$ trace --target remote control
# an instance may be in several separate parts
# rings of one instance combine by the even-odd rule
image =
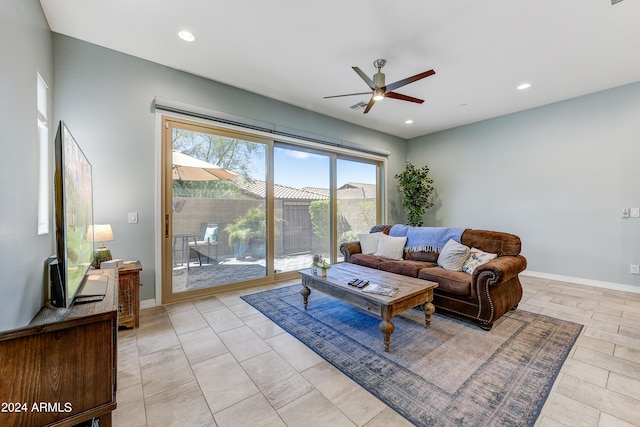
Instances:
[[[369,283],[369,281],[365,281],[361,283],[358,286],[358,288],[362,288],[366,287]]]
[[[348,286],[349,285],[353,286],[356,281],[359,279],[356,278],[354,278],[348,282]]]

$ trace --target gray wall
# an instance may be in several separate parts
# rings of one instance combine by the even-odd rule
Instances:
[[[56,92],[54,103],[56,119],[63,119],[93,164],[95,223],[112,223],[115,239],[107,244],[115,258],[140,259],[143,265],[141,299],[153,299],[155,276],[161,270],[154,263],[154,225],[156,185],[155,172],[156,135],[158,131],[152,104],[154,97],[159,96],[202,107],[391,151],[388,167],[390,178],[403,169],[406,156],[406,140],[366,129],[244,91],[58,34],[54,34],[54,85]],[[127,214],[130,210],[138,212],[139,224],[127,224]]]
[[[37,70],[52,88],[52,37],[38,0],[1,0],[0,5],[0,130],[0,150],[2,154],[2,166],[0,170],[0,288],[0,331],[26,325],[42,306],[45,300],[43,279],[44,263],[47,257],[53,253],[53,233],[38,236],[37,231],[37,211],[39,156],[37,132],[37,113],[36,98]]]
[[[640,287],[640,276],[629,274],[630,264],[640,264],[640,218],[621,219],[621,207],[640,207],[640,83],[637,83],[410,140],[408,144],[408,155],[416,165],[429,165],[437,191],[436,207],[427,214],[427,224],[461,226],[511,232],[521,236],[524,254],[528,260],[528,270],[605,282],[610,282]]]

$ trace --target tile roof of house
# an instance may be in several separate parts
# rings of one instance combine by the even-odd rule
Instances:
[[[276,184],[274,184],[274,198],[288,200],[325,200],[329,198],[329,189],[320,187],[304,187],[300,189]],[[377,196],[377,189],[375,184],[358,183],[350,182],[341,186],[337,189],[338,195],[338,199],[351,199],[374,198]],[[264,180],[247,180],[241,177],[233,179],[233,180],[239,188],[249,195],[259,198],[264,198],[266,185]]]
[[[375,184],[357,183],[352,182],[348,182],[337,189],[339,199],[348,199],[371,198],[376,198],[377,194],[377,188]]]
[[[274,199],[299,200],[323,200],[328,198],[328,191],[327,195],[305,189],[299,189],[277,184],[274,184]],[[264,198],[266,194],[266,185],[265,181],[240,179],[237,178],[233,180],[243,191],[255,197]]]
[[[315,187],[303,187],[302,190],[312,192],[323,195],[327,198],[329,197],[329,188]]]

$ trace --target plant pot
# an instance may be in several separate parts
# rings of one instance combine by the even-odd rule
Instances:
[[[262,259],[266,257],[266,239],[262,238],[253,238],[250,243],[250,253],[252,258],[257,259]]]
[[[247,244],[243,242],[239,242],[241,243],[233,243],[233,246],[234,256],[236,260],[244,260],[247,254]]]

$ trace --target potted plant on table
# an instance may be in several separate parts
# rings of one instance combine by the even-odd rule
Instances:
[[[326,276],[327,272],[327,270],[332,267],[331,266],[328,261],[318,254],[317,254],[313,256],[312,268],[312,272],[317,275],[318,270],[319,270],[322,276]]]

